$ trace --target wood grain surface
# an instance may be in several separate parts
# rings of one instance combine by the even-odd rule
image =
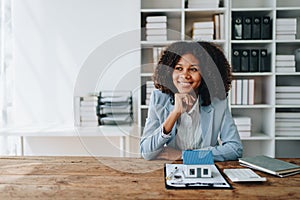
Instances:
[[[165,189],[163,168],[164,163],[172,163],[164,161],[147,161],[140,158],[107,158],[85,157],[0,157],[0,200],[13,199],[119,199],[300,199],[300,174],[288,177],[282,178],[277,177],[256,171],[261,176],[267,177],[267,181],[259,183],[231,183],[234,189],[216,190],[211,189],[197,190],[169,190]],[[242,168],[237,161],[231,161],[227,162],[215,162],[221,171],[225,168]],[[285,160],[300,165],[300,159],[283,159]]]

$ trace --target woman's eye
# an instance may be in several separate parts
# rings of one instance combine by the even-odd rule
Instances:
[[[198,70],[198,68],[191,68],[190,70],[193,72],[197,72]]]
[[[178,66],[174,68],[176,69],[174,70],[182,71],[182,67]]]

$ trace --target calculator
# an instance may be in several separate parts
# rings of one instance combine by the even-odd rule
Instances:
[[[232,182],[249,182],[262,181],[266,181],[266,178],[264,177],[262,177],[255,173],[252,169],[244,168],[239,168],[237,169],[224,169],[223,171]]]

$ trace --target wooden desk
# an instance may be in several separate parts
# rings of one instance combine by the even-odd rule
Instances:
[[[256,172],[262,176],[267,177],[267,182],[257,183],[232,183],[234,189],[230,190],[166,190],[164,185],[163,168],[164,161],[148,161],[137,158],[101,158],[97,159],[92,157],[0,157],[0,199],[67,199],[131,199],[135,198],[158,199],[185,199],[189,198],[210,199],[300,199],[300,174],[284,178],[280,178],[260,172]],[[240,167],[237,161],[232,161],[228,162],[217,162],[216,164],[221,170],[225,168],[235,168]],[[300,159],[284,159],[300,165]]]

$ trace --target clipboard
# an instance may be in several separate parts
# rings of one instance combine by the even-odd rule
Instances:
[[[234,189],[231,185],[224,177],[220,172],[218,168],[215,164],[209,165],[211,166],[212,176],[211,178],[188,178],[183,174],[186,172],[184,172],[186,165],[182,164],[165,164],[164,167],[164,172],[165,188],[168,189]]]

